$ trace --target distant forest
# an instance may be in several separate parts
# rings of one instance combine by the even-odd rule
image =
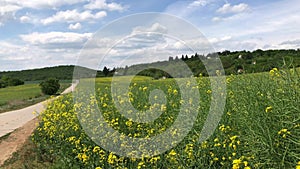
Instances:
[[[135,75],[137,71],[139,75],[150,76],[155,78],[168,77],[172,77],[169,74],[161,70],[150,68],[153,67],[162,67],[169,72],[176,69],[185,69],[181,66],[178,65],[183,62],[179,62],[183,60],[193,73],[194,76],[199,76],[200,74],[203,76],[208,76],[207,71],[203,63],[210,63],[214,64],[214,59],[219,57],[223,65],[224,70],[226,75],[234,74],[249,73],[255,73],[268,71],[275,67],[277,68],[288,67],[300,67],[300,49],[296,50],[269,50],[265,51],[261,50],[256,50],[252,52],[248,51],[226,51],[205,55],[206,56],[196,53],[190,56],[186,55],[176,56],[170,56],[168,61],[156,62],[152,63],[127,66],[124,68],[117,68],[116,70],[118,75]],[[180,73],[180,71],[175,71],[179,74],[172,75],[178,77],[183,77]],[[221,69],[220,67],[214,67],[214,70]]]
[[[226,75],[244,73],[255,73],[268,71],[275,67],[279,68],[286,67],[300,67],[300,49],[294,50],[295,49],[285,50],[268,50],[264,51],[259,49],[254,51],[226,51],[205,55],[206,56],[196,53],[193,55],[189,56],[185,54],[176,56],[170,56],[169,60],[151,63],[140,64],[118,68],[110,69],[106,67],[98,71],[82,67],[79,67],[83,73],[80,77],[101,77],[117,75],[134,75],[136,74],[146,76],[150,76],[156,79],[163,77],[184,77],[180,73],[170,76],[167,72],[174,70],[183,69],[179,64],[186,63],[195,77],[200,75],[207,76],[207,71],[203,63],[213,63],[216,57],[219,56],[224,68]],[[12,71],[0,72],[0,78],[4,76],[19,79],[23,81],[37,81],[44,80],[48,78],[56,78],[60,80],[68,80],[72,79],[75,66],[71,65],[67,66],[60,66],[37,69],[18,71]],[[163,68],[168,71],[166,72],[152,67]],[[213,69],[220,69],[218,66]]]

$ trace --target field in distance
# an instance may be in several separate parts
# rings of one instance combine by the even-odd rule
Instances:
[[[26,107],[42,101],[50,97],[42,94],[39,84],[36,82],[31,82],[31,84],[27,84],[23,85],[4,88],[0,88],[0,113],[6,112],[12,110],[14,110]],[[61,87],[58,93],[62,92],[65,89],[69,86],[70,86],[70,83],[66,82],[62,82],[64,83],[61,83]]]

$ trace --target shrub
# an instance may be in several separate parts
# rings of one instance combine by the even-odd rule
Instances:
[[[47,79],[47,80],[40,83],[41,89],[44,94],[48,95],[52,95],[56,94],[60,87],[59,80],[54,78],[49,78],[51,79]]]
[[[8,85],[9,86],[13,86],[24,85],[24,81],[20,80],[21,79],[12,78],[10,80],[9,78]]]

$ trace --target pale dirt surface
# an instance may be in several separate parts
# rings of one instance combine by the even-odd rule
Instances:
[[[3,165],[4,162],[11,157],[14,152],[15,152],[20,148],[21,148],[24,143],[28,137],[29,137],[36,127],[38,122],[38,118],[36,118],[28,122],[23,126],[19,128],[13,132],[5,139],[0,142],[0,151],[1,149],[0,158],[0,166]]]
[[[4,162],[4,161],[10,158],[12,154],[18,150],[18,148],[22,147],[22,146],[28,137],[29,137],[36,127],[37,119],[38,114],[44,110],[47,104],[47,103],[52,100],[46,100],[46,101],[18,110],[16,110],[0,114],[0,137],[1,137],[9,133],[11,133],[7,138],[3,139],[0,143],[0,167]],[[66,89],[62,94],[65,94],[73,91],[76,85],[77,84],[72,84],[72,86]],[[32,113],[35,112],[37,113]]]

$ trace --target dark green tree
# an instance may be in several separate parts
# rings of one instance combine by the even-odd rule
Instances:
[[[106,66],[103,68],[103,72],[104,76],[106,76],[107,77],[110,72],[110,71]]]
[[[44,94],[48,95],[52,95],[56,94],[60,87],[60,84],[58,79],[52,78],[50,78],[40,83],[41,89]]]

